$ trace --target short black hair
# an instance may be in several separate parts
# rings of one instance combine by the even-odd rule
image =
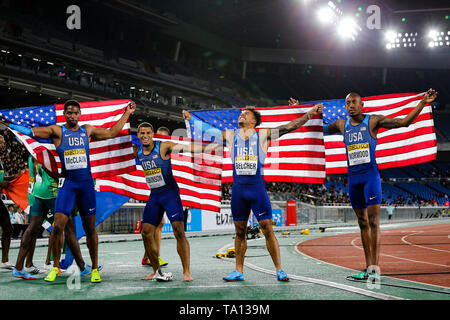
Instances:
[[[81,106],[79,102],[75,100],[67,100],[64,105],[64,111],[67,111],[67,108],[70,106],[75,106],[79,108],[80,110],[81,108]]]
[[[167,136],[168,135],[170,134],[170,130],[166,127],[164,126],[162,126],[158,128],[157,131],[161,131],[159,130],[167,132]]]
[[[153,126],[149,123],[148,122],[144,122],[140,124],[139,125],[137,129],[137,132],[139,132],[140,128],[152,128],[150,129],[154,132]]]
[[[252,107],[249,107],[249,106],[244,109],[247,110],[248,110],[252,112],[256,121],[256,123],[255,127],[259,126],[261,123],[261,113],[258,111],[254,109],[256,108]]]

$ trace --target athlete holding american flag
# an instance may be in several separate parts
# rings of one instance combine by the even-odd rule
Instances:
[[[285,124],[271,129],[267,128],[256,129],[261,123],[261,114],[253,107],[246,107],[240,114],[238,118],[239,131],[227,130],[221,130],[200,121],[196,121],[188,111],[183,111],[183,118],[195,125],[201,126],[201,131],[222,139],[230,150],[233,167],[233,180],[231,204],[231,208],[236,234],[235,240],[236,258],[236,269],[228,275],[222,278],[226,281],[244,281],[243,271],[245,254],[247,247],[247,224],[251,210],[259,223],[266,240],[266,245],[276,269],[278,281],[288,281],[289,277],[281,267],[281,262],[279,245],[272,227],[272,209],[265,185],[263,168],[270,141],[296,130],[307,123],[313,116],[322,112],[322,104],[312,106],[308,112]]]
[[[357,216],[366,262],[366,268],[361,273],[350,276],[355,279],[365,280],[371,277],[379,280],[380,274],[378,266],[380,246],[379,212],[382,199],[381,182],[375,155],[378,130],[382,128],[389,129],[407,127],[413,123],[426,105],[434,101],[437,96],[437,92],[430,88],[414,109],[404,117],[389,118],[383,115],[371,114],[363,114],[362,109],[364,105],[360,95],[356,93],[350,93],[346,96],[345,103],[349,118],[336,120],[328,125],[324,125],[324,136],[339,133],[343,135],[347,158],[349,195],[351,204]],[[299,104],[294,98],[288,102],[292,105]]]
[[[49,243],[54,253],[54,266],[45,279],[49,282],[53,282],[57,276],[61,274],[59,264],[63,240],[63,232],[75,205],[78,207],[86,234],[86,240],[92,262],[91,282],[96,283],[102,281],[98,270],[98,236],[95,228],[96,200],[89,156],[89,142],[91,138],[98,141],[112,138],[118,135],[136,108],[136,103],[129,102],[121,118],[109,129],[97,127],[87,124],[79,126],[79,121],[81,114],[81,106],[76,100],[69,100],[64,105],[64,111],[65,123],[61,125],[37,126],[32,128],[1,121],[10,128],[28,136],[52,140],[61,161],[62,171],[58,187],[58,194],[56,198],[54,224]]]

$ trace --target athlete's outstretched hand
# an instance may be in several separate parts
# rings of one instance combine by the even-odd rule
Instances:
[[[293,98],[290,98],[288,102],[289,102],[289,105],[299,105],[299,101]]]
[[[188,111],[184,110],[183,109],[182,116],[183,114],[183,119],[188,121],[190,120],[192,116]]]
[[[136,103],[133,101],[131,101],[127,106],[125,113],[126,112],[130,114],[133,114],[136,109]]]
[[[323,104],[319,103],[321,104],[314,105],[314,107],[307,112],[311,114],[312,115],[321,114],[323,111]]]
[[[422,98],[422,100],[426,103],[430,103],[434,101],[436,99],[438,92],[431,88],[425,93],[423,100]]]

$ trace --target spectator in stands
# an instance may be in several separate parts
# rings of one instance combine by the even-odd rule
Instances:
[[[26,229],[28,225],[27,222],[27,216],[25,212],[24,212],[22,208],[18,208],[18,209],[15,214],[16,220],[16,222],[18,226],[18,237],[25,232]]]
[[[26,169],[27,164],[28,154],[27,150],[19,143],[13,134],[9,130],[5,129],[0,133],[4,138],[5,142],[5,146],[6,152],[1,152],[0,159],[3,163],[4,169],[8,174],[8,176],[14,176],[22,172]]]
[[[16,219],[16,212],[13,205],[8,205],[8,211],[10,219],[11,224],[13,228],[12,239],[18,239],[18,234],[20,231],[20,227],[17,220]]]

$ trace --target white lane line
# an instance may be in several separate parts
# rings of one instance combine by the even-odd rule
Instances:
[[[406,241],[406,238],[410,236],[412,236],[418,233],[422,232],[424,231],[418,231],[418,232],[406,235],[405,236],[401,238],[402,242],[403,242],[409,245],[416,247],[422,248],[424,249],[437,251],[442,252],[450,253],[450,251],[448,250],[438,249],[425,246],[415,244],[408,241]]]
[[[434,263],[423,261],[416,260],[404,258],[392,255],[386,254],[379,254],[382,256],[389,257],[401,260],[418,263],[425,264],[450,268],[450,265],[446,265]],[[360,238],[356,238],[352,240],[351,244],[356,248],[363,250],[363,248],[358,246],[354,242]]]
[[[290,274],[287,275],[292,279],[302,281],[309,283],[317,284],[342,290],[354,293],[359,294],[378,299],[387,300],[406,300],[403,298],[394,296],[363,289],[334,282],[318,279]],[[244,265],[253,270],[267,274],[276,276],[276,272],[274,271],[262,268],[247,262],[245,262]],[[235,260],[227,258],[221,258],[221,260],[233,263],[235,263]],[[230,245],[224,245],[218,252],[222,252],[227,249]],[[252,241],[251,239],[247,242]],[[257,238],[253,240],[258,240]]]
[[[147,286],[120,287],[120,289],[129,289],[133,290],[138,289],[201,289],[209,289],[226,288],[235,287],[239,288],[260,287],[275,287],[279,288],[281,286],[277,283],[271,284],[254,284],[248,285],[242,282],[238,284],[232,284],[230,283],[222,285],[197,285],[175,286],[153,286],[150,284]],[[293,282],[292,286],[305,286],[309,284],[304,283],[300,283],[294,284]]]

